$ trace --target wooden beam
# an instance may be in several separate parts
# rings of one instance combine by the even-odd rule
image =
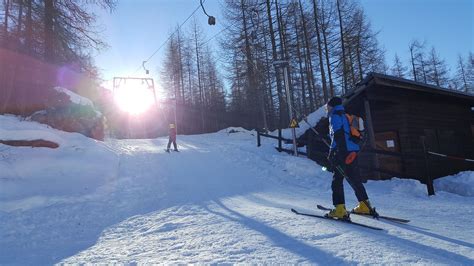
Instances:
[[[366,117],[366,121],[369,138],[369,143],[371,148],[374,149],[376,148],[375,143],[375,135],[373,126],[373,122],[371,113],[369,101],[368,99],[364,99],[364,105]],[[379,168],[378,156],[376,153],[374,156],[374,168]],[[378,171],[377,176],[377,178],[380,179],[380,174]]]
[[[15,146],[20,147],[18,146],[37,147],[56,148],[60,145],[54,142],[41,139],[36,139],[38,140],[0,140],[0,144],[8,145],[11,146]]]

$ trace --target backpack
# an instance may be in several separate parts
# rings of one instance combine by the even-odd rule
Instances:
[[[363,142],[364,140],[365,134],[365,130],[364,121],[361,117],[351,114],[346,113],[345,115],[348,121],[350,128],[349,137],[354,143],[359,144]]]

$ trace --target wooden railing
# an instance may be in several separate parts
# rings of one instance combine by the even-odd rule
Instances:
[[[288,143],[292,143],[292,140],[288,139],[282,137],[282,134],[281,129],[278,129],[278,136],[274,136],[269,134],[257,131],[257,147],[260,147],[261,145],[261,137],[265,137],[278,140],[278,147],[275,147],[276,150],[280,152],[285,152],[291,154],[293,154],[293,150],[283,148],[282,142]],[[298,150],[298,155],[308,156],[307,153],[299,151]]]

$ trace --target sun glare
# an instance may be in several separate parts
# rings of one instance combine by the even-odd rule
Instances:
[[[127,112],[131,114],[136,114],[134,115],[140,114],[144,112],[151,107],[154,103],[154,99],[153,92],[150,90],[141,86],[126,86],[117,89],[114,96],[116,102],[120,109]]]

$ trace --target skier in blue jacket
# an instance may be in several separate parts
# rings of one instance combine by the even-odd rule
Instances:
[[[338,97],[332,97],[326,106],[329,120],[329,130],[331,141],[330,151],[327,159],[334,170],[334,174],[332,182],[332,197],[335,208],[326,215],[332,218],[341,219],[349,219],[349,214],[345,207],[345,201],[343,185],[344,176],[353,189],[359,202],[352,212],[362,214],[373,214],[373,209],[370,205],[367,194],[358,172],[357,165],[357,154],[360,149],[359,145],[351,139],[350,127],[349,122],[345,114],[345,110],[342,104],[342,99]]]

